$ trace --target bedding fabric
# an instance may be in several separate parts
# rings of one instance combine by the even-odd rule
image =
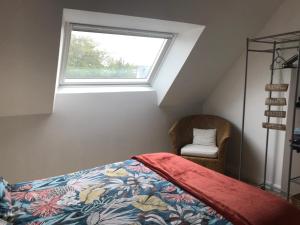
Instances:
[[[116,225],[129,224],[133,225],[152,224],[152,225],[159,224],[183,225],[184,224],[227,225],[232,224],[213,209],[188,193],[162,177],[145,166],[140,162],[132,159],[122,162],[111,164],[56,177],[11,185],[11,193],[13,210],[14,216],[9,219],[14,224],[26,224],[30,225],[53,224],[69,224],[78,225],[84,224],[95,225],[93,224]]]
[[[278,197],[253,186],[241,182],[201,166],[176,155],[168,153],[157,153],[153,154],[146,154],[133,157],[165,178],[188,192],[216,210],[236,225],[300,225],[300,211],[286,201]]]
[[[12,215],[12,205],[11,201],[10,188],[8,183],[1,177],[0,178],[0,219],[6,219]]]

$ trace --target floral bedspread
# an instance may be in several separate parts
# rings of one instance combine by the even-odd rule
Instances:
[[[231,224],[214,210],[189,194],[166,180],[136,160],[126,160],[126,161],[98,167],[69,174],[35,181],[19,183],[11,185],[11,192],[14,215],[11,222],[14,224],[26,224],[30,225],[51,224],[87,224],[91,225],[98,224],[111,225],[130,224],[134,225],[151,224],[161,224],[184,225],[188,224],[227,225]]]

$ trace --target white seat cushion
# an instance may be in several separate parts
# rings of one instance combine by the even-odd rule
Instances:
[[[214,146],[197,145],[191,144],[189,144],[181,148],[181,155],[190,156],[196,156],[210,158],[217,158],[218,152],[218,147]]]

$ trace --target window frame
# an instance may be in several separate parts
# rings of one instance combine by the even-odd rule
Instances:
[[[150,86],[164,60],[166,55],[175,39],[176,34],[172,33],[153,31],[114,27],[93,25],[81,24],[79,23],[65,22],[64,27],[62,49],[62,56],[60,68],[59,81],[59,86],[72,86],[95,85],[127,85]],[[162,38],[166,39],[166,41],[159,53],[153,64],[148,77],[144,79],[95,79],[91,78],[79,79],[67,79],[65,75],[69,52],[72,31],[76,31],[91,32],[100,33],[115,34],[135,36],[145,37]]]

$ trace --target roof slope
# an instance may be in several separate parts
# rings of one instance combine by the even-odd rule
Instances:
[[[282,1],[278,0],[273,0],[259,1],[256,0],[252,1],[217,1],[199,1],[192,6],[187,4],[184,8],[191,12],[188,19],[194,23],[203,23],[206,27],[199,40],[186,63],[177,77],[163,100],[162,105],[179,105],[186,106],[201,103],[209,94],[214,88],[216,84],[223,74],[227,71],[240,55],[246,46],[246,37],[255,35],[265,24],[272,14],[279,6]]]

